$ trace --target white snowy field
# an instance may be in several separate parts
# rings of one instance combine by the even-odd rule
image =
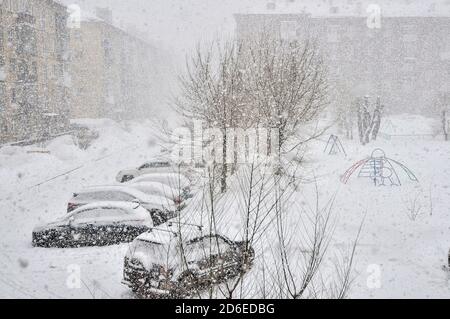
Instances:
[[[348,156],[323,154],[325,143],[319,140],[308,150],[306,169],[318,177],[318,188],[322,199],[327,199],[337,192],[334,212],[339,218],[329,253],[349,248],[365,215],[365,220],[355,259],[355,280],[349,298],[450,298],[450,276],[441,268],[447,261],[447,255],[450,245],[450,143],[428,136],[433,122],[425,118],[400,116],[390,118],[382,131],[389,134],[402,134],[389,140],[385,137],[364,147],[355,141],[342,140]],[[137,166],[160,151],[156,140],[152,138],[152,126],[148,123],[136,123],[126,126],[107,120],[90,122],[100,131],[100,138],[86,151],[78,149],[69,137],[61,137],[43,146],[11,147],[0,148],[0,236],[0,298],[125,298],[132,297],[127,288],[121,284],[123,258],[128,245],[74,249],[44,249],[31,247],[31,233],[34,226],[65,214],[67,202],[73,192],[85,186],[113,183],[117,172],[123,168]],[[374,187],[371,182],[352,177],[346,186],[340,182],[340,177],[353,163],[366,157],[377,147],[383,148],[387,156],[408,166],[418,177],[419,183],[411,182],[402,174],[402,186]],[[78,268],[83,282],[80,288],[71,286],[71,271]],[[414,220],[408,214],[408,209],[415,200],[419,216]],[[45,150],[51,153],[33,153],[39,150]],[[71,173],[51,179],[66,172]],[[308,192],[298,195],[308,197]],[[408,134],[424,134],[419,137]]]

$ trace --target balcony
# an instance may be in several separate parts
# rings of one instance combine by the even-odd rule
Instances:
[[[36,21],[35,17],[32,16],[32,15],[24,13],[19,13],[17,14],[16,23],[18,24],[22,24],[35,25]]]

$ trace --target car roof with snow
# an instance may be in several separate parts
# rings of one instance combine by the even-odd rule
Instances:
[[[129,187],[135,188],[135,187],[139,186],[143,186],[159,188],[166,190],[174,190],[176,189],[171,186],[157,181],[152,181],[147,180],[143,181],[139,181],[131,183],[128,182],[126,185]]]
[[[153,230],[143,233],[135,239],[138,240],[155,243],[162,244],[167,244],[173,241],[173,240],[177,240],[181,237],[183,241],[188,241],[200,237],[207,235],[203,233],[196,227],[181,224],[179,228],[177,223],[172,223],[172,225],[168,224],[161,225],[152,229]]]
[[[185,175],[177,173],[151,173],[149,174],[144,174],[140,176],[137,177],[131,181],[133,183],[147,181],[158,181],[165,180],[170,182],[172,181],[176,183],[178,182],[178,180],[183,184],[190,184],[189,180]]]
[[[133,215],[139,218],[146,219],[151,218],[149,212],[141,206],[135,204],[137,203],[126,202],[102,201],[104,202],[97,202],[89,204],[83,206],[78,208],[70,213],[63,216],[55,220],[55,221],[38,225],[34,229],[34,231],[38,231],[43,229],[65,225],[67,225],[68,220],[79,214],[88,210],[102,209],[106,208],[115,209],[120,209],[129,214],[126,215]],[[110,217],[106,217],[105,220]]]
[[[154,195],[150,195],[143,192],[135,188],[129,186],[117,185],[112,185],[108,186],[91,186],[84,189],[74,194],[84,194],[88,193],[105,191],[106,192],[116,192],[118,191],[127,193],[140,200],[147,203],[168,204],[173,204],[169,202],[167,202],[167,198],[162,196]]]
[[[141,206],[137,204],[132,202],[112,201],[99,201],[101,202],[96,202],[84,205],[76,209],[70,213],[65,216],[70,216],[75,215],[80,212],[87,210],[101,208],[106,208],[115,209],[113,208],[121,209],[131,214],[140,214],[148,216],[148,211]]]

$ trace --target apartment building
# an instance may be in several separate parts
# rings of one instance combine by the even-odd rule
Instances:
[[[71,54],[71,118],[91,118],[106,117],[119,120],[134,118],[149,114],[151,101],[154,93],[157,80],[155,77],[157,64],[155,60],[155,49],[145,41],[126,32],[107,21],[96,18],[90,18],[81,22],[81,28],[71,30],[70,50]]]
[[[316,42],[328,66],[330,84],[341,91],[335,94],[344,93],[356,97],[367,95],[380,96],[390,112],[398,113],[403,112],[424,113],[433,110],[437,101],[450,100],[450,7],[443,3],[440,11],[435,8],[408,11],[408,7],[397,7],[392,2],[386,3],[385,10],[377,13],[377,5],[371,9],[371,4],[360,1],[321,1],[309,2],[311,6],[307,7],[307,1],[297,1],[289,0],[282,5],[274,2],[268,4],[266,8],[247,13],[235,15],[237,36],[243,38],[250,37],[256,32],[265,31],[290,41],[297,40],[311,39]],[[332,95],[332,103],[338,98]]]
[[[65,129],[68,124],[68,113],[69,113],[67,76],[68,72],[67,55],[69,36],[66,25],[68,15],[65,7],[52,0],[2,0],[0,6],[0,143],[43,137]]]

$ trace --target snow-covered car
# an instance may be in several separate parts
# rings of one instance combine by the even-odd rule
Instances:
[[[129,184],[139,183],[146,182],[156,182],[164,184],[172,188],[186,192],[190,192],[190,188],[191,184],[190,180],[187,177],[180,173],[155,173],[153,174],[146,174],[138,177],[129,182]]]
[[[133,168],[127,169],[120,171],[116,177],[116,180],[121,183],[124,183],[144,174],[157,173],[170,173],[176,171],[172,165],[169,161],[161,160],[154,161],[150,161],[145,163],[137,168]]]
[[[224,236],[216,234],[204,234],[199,233],[185,236],[180,240],[179,232],[168,226],[164,228],[155,228],[137,237],[130,245],[124,261],[124,278],[122,282],[140,297],[149,298],[184,298],[245,273],[251,268],[254,258],[254,250],[245,242],[232,241]]]
[[[181,204],[189,195],[183,190],[178,190],[167,185],[159,182],[137,182],[131,183],[122,184],[134,188],[147,194],[160,196],[165,197],[175,202],[175,204]]]
[[[119,202],[99,202],[94,204],[85,205],[59,219],[54,222],[37,227],[33,230],[32,237],[32,245],[36,247],[52,248],[70,248],[90,246],[104,246],[130,242],[143,233],[149,230],[157,224],[160,218],[143,207],[135,203]]]
[[[74,210],[84,205],[91,203],[102,201],[129,202],[138,203],[151,212],[157,212],[162,216],[173,216],[174,214],[180,208],[172,200],[162,196],[152,195],[147,194],[135,188],[122,185],[118,185],[116,186],[98,186],[90,187],[75,193],[68,203],[67,210],[69,213]],[[165,218],[163,222],[167,220],[167,218]]]

